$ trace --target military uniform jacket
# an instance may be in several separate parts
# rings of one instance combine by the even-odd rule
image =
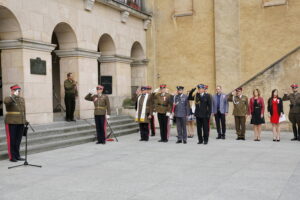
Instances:
[[[284,101],[290,100],[290,113],[299,114],[300,114],[300,93],[296,92],[298,93],[292,93],[288,95],[286,94],[284,95],[283,100]]]
[[[96,95],[98,94],[93,95],[89,93],[85,98],[88,101],[93,101],[94,103],[95,108],[94,111],[94,115],[109,115],[111,114],[110,105],[109,99],[107,95],[101,94],[103,95]]]
[[[73,94],[77,96],[77,88],[76,84],[72,81],[68,79],[67,78],[64,82],[65,93],[68,94]]]
[[[141,95],[138,96],[137,101],[138,102],[137,105],[137,117],[136,121],[140,123],[149,123],[149,121],[148,116],[153,114],[153,98],[151,94],[148,94],[148,98],[146,104],[145,118],[144,121],[141,121],[141,117],[142,111],[143,106],[146,95],[141,94]]]
[[[171,113],[172,109],[172,96],[170,94],[166,93],[162,94],[163,93],[156,93],[154,97],[154,102],[155,107],[154,108],[155,112],[162,114],[169,112]]]
[[[182,95],[175,95],[174,98],[174,113],[175,117],[187,117],[190,113],[190,107],[189,103],[188,96],[184,94],[180,94]]]
[[[193,90],[192,89],[189,95],[189,100],[194,100],[195,104],[195,111],[194,115],[197,117],[204,118],[210,118],[212,107],[212,99],[210,94],[206,93],[201,94],[197,92],[193,97],[192,93],[195,91]]]
[[[228,98],[229,103],[230,102],[233,102],[234,107],[233,110],[233,115],[236,116],[246,116],[248,113],[248,100],[247,96],[242,95],[240,96],[233,96],[231,93]]]
[[[8,97],[7,96],[4,100],[4,103],[6,107],[6,111],[7,111],[5,118],[5,123],[8,124],[25,124],[26,120],[25,112],[26,114],[25,106],[25,102],[24,98],[17,96],[13,95]]]

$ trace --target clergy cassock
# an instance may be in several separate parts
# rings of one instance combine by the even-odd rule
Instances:
[[[135,119],[139,124],[141,137],[140,141],[148,141],[149,139],[149,135],[150,125],[149,123],[150,121],[149,116],[151,119],[151,117],[153,113],[153,109],[152,96],[148,94],[147,93],[147,87],[141,87],[142,94],[138,96],[136,110],[136,115]]]

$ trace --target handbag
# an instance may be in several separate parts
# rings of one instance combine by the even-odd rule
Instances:
[[[287,121],[286,120],[286,118],[285,114],[282,114],[279,119],[279,123]]]

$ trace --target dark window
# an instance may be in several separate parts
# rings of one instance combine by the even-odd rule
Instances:
[[[101,85],[105,86],[104,87],[104,89],[103,93],[106,94],[112,94],[112,76],[101,76]]]

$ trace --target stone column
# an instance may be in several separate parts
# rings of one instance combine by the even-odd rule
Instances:
[[[23,90],[21,95],[25,98],[26,106],[26,117],[29,122],[33,124],[48,123],[53,121],[52,100],[52,77],[51,52],[55,47],[55,45],[24,39],[17,40],[4,40],[0,41],[2,74],[3,84],[3,96],[5,97],[10,94],[10,86],[14,84],[19,84]],[[46,62],[46,74],[36,74],[31,71],[31,59],[35,59],[40,58],[41,60]],[[5,115],[5,108],[4,113]]]
[[[112,90],[112,95],[109,95],[111,102],[111,107],[115,109],[117,108],[121,108],[122,106],[123,100],[126,98],[130,98],[131,96],[131,68],[130,64],[133,60],[129,57],[117,55],[113,56],[102,56],[99,60],[101,63],[101,76],[112,76],[113,84]]]
[[[240,62],[241,57],[240,54],[240,39],[239,12],[240,6],[238,0],[215,0],[214,10],[215,18],[215,52],[216,74],[216,85],[222,85],[224,92],[229,92],[241,84],[240,79],[240,69],[241,71]]]
[[[60,71],[61,93],[61,101],[64,106],[64,82],[69,72],[73,73],[74,78],[78,83],[78,96],[76,99],[76,103],[75,116],[80,119],[93,118],[93,112],[94,108],[92,103],[85,100],[84,97],[88,94],[89,90],[96,87],[98,81],[97,60],[100,56],[100,52],[86,50],[77,48],[78,49],[64,50],[58,50],[54,52],[60,57]]]
[[[136,60],[131,63],[131,86],[138,86],[147,85],[148,83],[147,78],[147,74],[148,60],[146,59],[142,60]]]

